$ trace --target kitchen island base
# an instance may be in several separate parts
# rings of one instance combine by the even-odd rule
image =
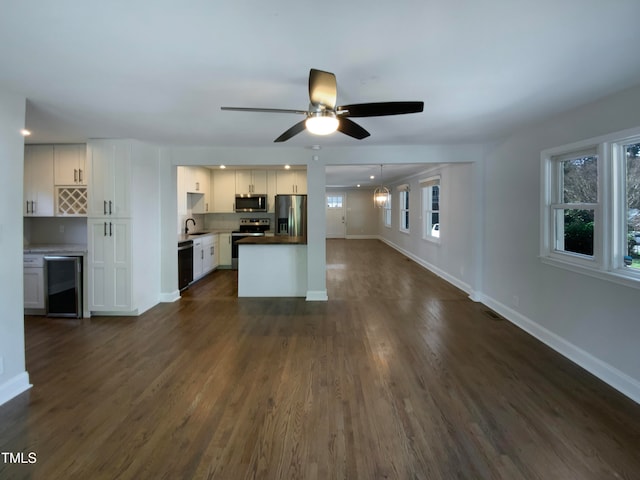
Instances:
[[[238,297],[305,297],[307,293],[307,244],[245,244],[238,244],[239,249],[238,270]]]

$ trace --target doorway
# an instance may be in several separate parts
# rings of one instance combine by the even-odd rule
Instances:
[[[345,195],[341,192],[332,192],[326,194],[326,238],[346,238],[346,214]]]

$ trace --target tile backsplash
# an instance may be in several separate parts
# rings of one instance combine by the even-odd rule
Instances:
[[[25,245],[34,244],[87,244],[87,217],[25,217],[23,223],[23,240]]]

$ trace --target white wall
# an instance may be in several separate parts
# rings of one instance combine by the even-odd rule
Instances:
[[[378,218],[381,211],[375,207],[373,200],[373,190],[346,190],[346,232],[347,238],[375,237],[378,233]]]
[[[22,210],[24,163],[24,140],[20,133],[20,129],[24,129],[26,98],[0,89],[0,163],[2,170],[0,177],[0,250],[4,253],[0,271],[0,405],[30,387],[25,365],[25,347],[23,313],[23,274],[22,253],[23,245]]]
[[[516,133],[497,145],[486,155],[484,176],[485,223],[483,285],[482,300],[497,311],[640,403],[640,350],[638,346],[640,327],[639,290],[544,265],[538,260],[539,244],[540,154],[542,150],[629,128],[640,126],[640,85],[567,113],[546,120]]]
[[[469,294],[475,294],[474,282],[476,265],[475,249],[480,237],[479,233],[474,229],[476,212],[473,199],[475,194],[473,181],[474,165],[464,164],[452,164],[428,170],[423,173],[400,181],[392,185],[392,227],[384,227],[381,210],[378,217],[380,236],[384,241]],[[421,179],[440,175],[441,195],[441,222],[440,243],[422,239],[422,193],[419,183]],[[410,232],[406,233],[399,230],[399,197],[397,188],[398,184],[409,184],[410,216],[409,220]],[[482,161],[483,149],[477,148],[477,160]]]
[[[132,244],[133,270],[132,274],[134,303],[139,314],[156,305],[160,301],[161,283],[161,203],[160,170],[160,148],[152,145],[133,140],[131,144],[132,148],[132,189],[131,193],[132,209]],[[172,257],[176,257],[177,243],[172,251]]]

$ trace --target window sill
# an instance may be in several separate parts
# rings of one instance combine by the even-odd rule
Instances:
[[[549,257],[539,257],[542,263],[555,267],[607,281],[632,288],[640,289],[640,275],[629,275],[613,271],[605,271],[576,264]]]
[[[399,229],[399,232],[406,235],[410,235],[410,231],[408,230]]]
[[[425,236],[427,237],[422,237],[422,241],[423,240],[430,243],[438,245],[441,243],[439,238],[435,237]]]

